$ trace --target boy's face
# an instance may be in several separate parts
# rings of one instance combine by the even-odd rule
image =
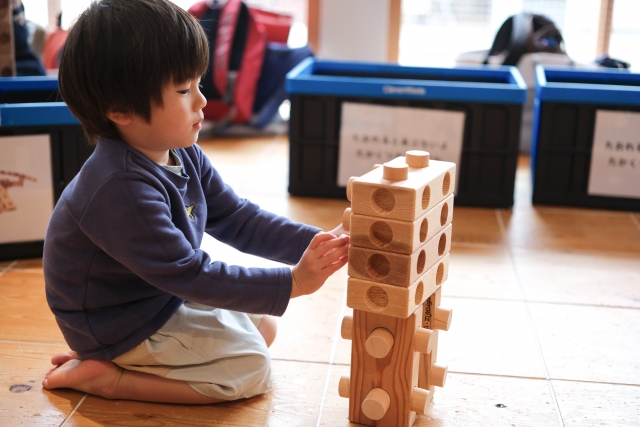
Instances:
[[[124,139],[127,143],[160,164],[169,150],[188,147],[196,143],[203,118],[202,108],[206,105],[206,100],[199,90],[199,78],[182,84],[169,83],[163,89],[163,107],[152,104],[151,109],[151,119],[149,123],[134,115],[126,115],[125,120],[120,120],[116,117],[110,117],[115,123]]]

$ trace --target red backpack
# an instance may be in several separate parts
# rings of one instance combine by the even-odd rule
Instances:
[[[205,118],[217,121],[217,127],[230,123],[247,123],[252,115],[258,80],[260,76],[268,38],[267,29],[260,21],[264,21],[265,16],[262,12],[250,8],[240,0],[228,0],[225,4],[209,1],[201,1],[189,8],[189,12],[200,21],[209,39],[211,51],[211,65],[202,79],[202,92],[209,102],[203,110]],[[290,22],[286,22],[282,24],[287,28],[287,35]],[[283,26],[276,26],[281,31]]]

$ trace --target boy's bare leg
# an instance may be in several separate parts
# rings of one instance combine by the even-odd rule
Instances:
[[[95,360],[80,361],[74,352],[55,355],[52,359],[52,364],[57,366],[46,374],[43,384],[44,389],[70,388],[107,398],[169,403],[200,404],[218,403],[222,400],[209,397],[198,393],[185,382],[163,378],[155,375],[122,369],[111,361]]]
[[[275,339],[277,332],[277,323],[274,317],[269,315],[265,315],[261,320],[258,326],[258,330],[261,334],[265,340],[267,347],[271,345]]]

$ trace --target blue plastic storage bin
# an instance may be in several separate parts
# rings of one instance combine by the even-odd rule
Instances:
[[[434,68],[408,67],[389,64],[327,61],[307,58],[287,75],[286,88],[292,103],[289,134],[290,140],[290,169],[289,192],[294,195],[345,198],[345,188],[337,185],[337,175],[342,104],[346,102],[465,112],[462,148],[456,197],[456,204],[461,205],[496,207],[512,207],[522,108],[526,100],[526,86],[516,67]]]
[[[51,167],[54,203],[58,200],[63,190],[78,172],[93,150],[87,141],[79,121],[72,115],[67,105],[59,100],[56,77],[9,77],[0,79],[0,137],[47,134],[50,139]],[[41,256],[43,241],[33,242],[0,243],[0,259],[11,259]]]
[[[534,119],[532,139],[532,155],[533,203],[611,209],[640,210],[640,199],[627,197],[603,196],[588,193],[597,111],[640,112],[640,74],[614,69],[583,70],[571,68],[558,68],[538,66],[536,70],[536,97],[534,107]],[[636,147],[640,158],[640,138],[631,147]]]

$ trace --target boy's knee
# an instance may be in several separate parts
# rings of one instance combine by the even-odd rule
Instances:
[[[277,334],[277,324],[276,320],[273,316],[265,315],[258,326],[258,330],[264,339],[267,347],[271,346],[275,339]]]

